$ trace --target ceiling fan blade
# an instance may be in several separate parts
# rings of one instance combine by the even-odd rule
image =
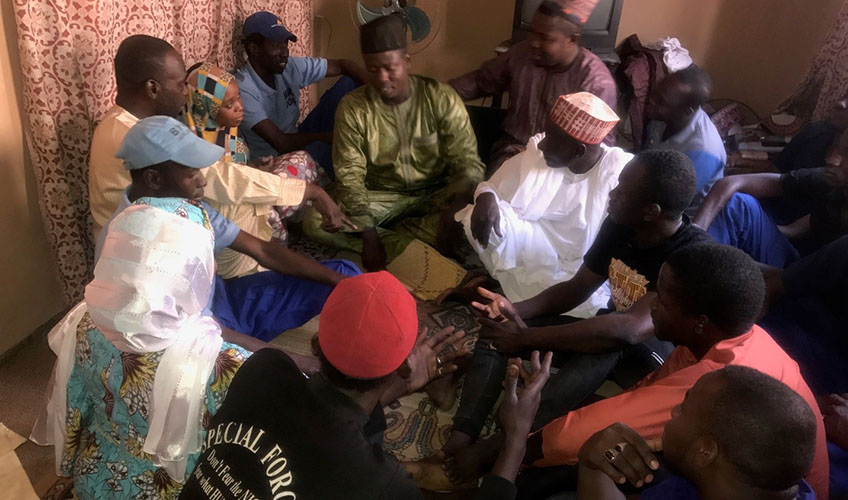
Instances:
[[[423,40],[429,35],[431,28],[431,23],[429,18],[425,11],[417,7],[412,6],[408,6],[403,9],[403,11],[414,42],[419,42]]]
[[[357,0],[356,11],[358,20],[361,25],[365,24],[389,13],[383,8],[373,9],[362,5],[361,1]]]

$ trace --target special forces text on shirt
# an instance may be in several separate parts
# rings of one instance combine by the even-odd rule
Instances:
[[[296,500],[296,494],[289,488],[294,480],[293,475],[288,466],[288,462],[280,446],[263,438],[265,431],[251,426],[244,426],[239,423],[230,422],[220,424],[208,431],[205,449],[222,444],[228,444],[240,446],[252,452],[264,468],[274,500],[289,499]],[[193,473],[204,493],[211,500],[222,500],[226,498],[236,498],[240,500],[256,500],[260,498],[230,473],[231,467],[226,461],[216,455],[213,448],[208,454],[205,461],[200,462]]]

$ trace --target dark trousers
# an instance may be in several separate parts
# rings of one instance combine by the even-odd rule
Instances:
[[[553,420],[576,408],[597,390],[606,379],[610,378],[624,388],[630,387],[660,366],[674,347],[671,343],[652,339],[647,342],[618,351],[596,354],[565,352],[555,352],[552,365],[559,369],[552,376],[542,391],[540,407],[535,420],[533,430],[537,430]],[[465,376],[459,407],[453,421],[453,429],[477,439],[501,392],[509,356],[493,350],[489,341],[479,340]],[[578,319],[567,317],[554,317],[530,322],[532,326],[547,326],[572,322]],[[522,357],[529,357],[529,353],[522,353]]]
[[[336,110],[342,98],[349,92],[359,86],[354,80],[346,76],[342,76],[335,84],[322,95],[319,102],[299,126],[298,133],[315,133],[332,132],[334,128],[334,121]],[[310,143],[305,149],[330,177],[334,179],[334,171],[332,161],[332,147],[329,143],[319,142]]]

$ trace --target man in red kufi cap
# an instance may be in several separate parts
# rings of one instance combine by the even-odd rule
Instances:
[[[276,349],[263,349],[253,354],[235,375],[226,400],[210,424],[203,453],[182,492],[182,499],[278,498],[340,498],[359,499],[420,498],[420,493],[399,463],[380,449],[386,424],[382,407],[400,396],[417,390],[432,379],[456,369],[453,360],[468,353],[461,345],[465,333],[448,327],[418,342],[418,320],[415,300],[399,281],[385,271],[357,276],[354,281],[343,281],[328,298],[321,315],[315,349],[321,365],[320,371],[307,378],[284,352]],[[238,483],[241,493],[234,491],[231,486]]]
[[[402,466],[381,448],[386,424],[383,406],[406,394],[414,392],[434,378],[457,370],[453,360],[468,353],[462,346],[464,333],[447,327],[426,340],[419,336],[416,302],[400,282],[384,271],[357,276],[339,283],[324,305],[314,348],[321,364],[319,372],[307,378],[283,351],[265,348],[251,355],[234,376],[225,401],[211,421],[201,456],[181,492],[180,499],[293,499],[298,498],[368,500],[417,500],[425,498]],[[517,446],[505,449],[503,462],[492,469],[474,499],[482,500],[513,500],[515,493],[514,481],[541,390],[549,375],[551,357],[534,354],[530,373],[516,359],[504,380],[509,398],[500,414]]]
[[[502,135],[492,148],[487,169],[487,177],[491,176],[506,159],[520,152],[531,137],[545,130],[547,117],[559,96],[584,91],[592,93],[614,108],[617,100],[616,83],[604,63],[593,53],[579,45],[581,28],[589,19],[598,0],[545,0],[540,5],[530,24],[527,39],[512,46],[506,53],[484,63],[479,69],[450,81],[457,93],[466,101],[490,95],[510,93],[507,115],[502,125]],[[605,137],[605,144],[614,144],[614,136]]]

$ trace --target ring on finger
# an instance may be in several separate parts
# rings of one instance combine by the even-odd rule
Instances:
[[[452,344],[448,344],[446,348],[449,352],[456,352],[457,350],[457,348]]]
[[[443,368],[440,366],[438,366],[436,372],[438,377],[442,377],[443,375]]]
[[[612,463],[618,457],[620,453],[621,452],[614,448],[609,448],[604,451],[604,456],[608,462]]]
[[[436,363],[437,369],[441,369],[442,365],[443,367],[443,362],[440,355],[436,355],[435,359]]]
[[[620,453],[623,453],[628,444],[629,443],[624,442],[620,442],[615,445],[614,449]]]

